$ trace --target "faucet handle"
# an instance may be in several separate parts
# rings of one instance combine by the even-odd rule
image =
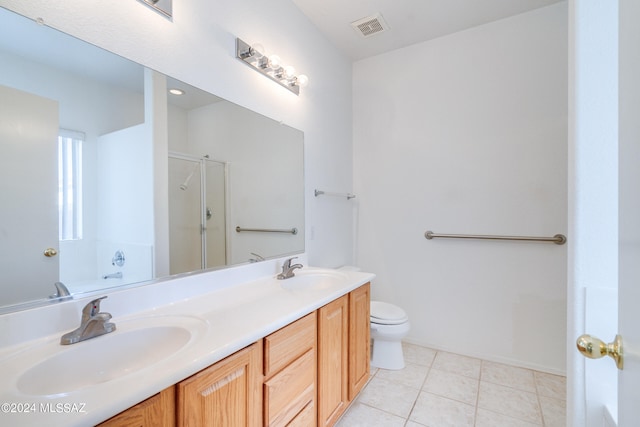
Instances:
[[[282,267],[284,271],[284,269],[288,269],[291,267],[291,263],[293,260],[299,258],[297,257],[292,257],[287,259],[283,262],[283,266]]]
[[[107,296],[103,296],[103,297],[98,298],[91,301],[83,308],[83,319],[88,319],[95,316],[96,315],[100,312],[100,301],[106,298],[107,298]]]

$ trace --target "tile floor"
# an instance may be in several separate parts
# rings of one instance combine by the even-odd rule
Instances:
[[[338,423],[336,427],[468,427],[524,427],[531,426],[564,427],[566,402],[565,397],[566,381],[564,377],[440,351],[405,343],[404,348],[406,367],[400,371],[373,369],[370,381]]]

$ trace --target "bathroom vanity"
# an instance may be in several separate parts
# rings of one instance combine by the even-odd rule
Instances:
[[[367,381],[369,374],[369,313],[370,285],[367,283],[268,336],[104,422],[99,426],[110,427],[135,425],[156,426],[261,426],[331,426],[336,422]]]
[[[122,426],[132,425],[173,426],[223,425],[228,426],[331,426],[338,420],[369,378],[369,307],[371,274],[304,267],[292,279],[276,280],[274,273],[247,282],[245,266],[240,277],[230,280],[232,271],[200,274],[168,282],[165,290],[162,283],[147,288],[148,303],[143,297],[144,287],[115,292],[102,302],[102,310],[111,312],[117,328],[114,332],[72,345],[61,346],[59,332],[0,349],[1,400],[39,409],[44,401],[53,406],[82,404],[82,411],[63,413],[2,413],[2,420],[15,425],[83,426],[87,425]],[[67,302],[40,310],[39,316],[70,317],[76,324],[84,301]],[[135,302],[148,305],[143,311],[134,311]],[[265,262],[253,269],[270,269],[269,262]],[[177,289],[184,295],[181,299],[170,294]],[[53,362],[58,372],[42,375],[45,369],[51,372]],[[202,287],[210,289],[202,294]]]

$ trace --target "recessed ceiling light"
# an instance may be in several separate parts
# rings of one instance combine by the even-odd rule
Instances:
[[[183,90],[176,88],[171,88],[170,90],[169,88],[169,93],[173,94],[174,95],[183,95],[185,92]]]

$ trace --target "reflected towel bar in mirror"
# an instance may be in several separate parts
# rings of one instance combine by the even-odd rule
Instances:
[[[285,229],[268,229],[246,228],[242,228],[238,225],[235,230],[239,233],[240,232],[263,232],[280,233],[284,233],[296,235],[298,232],[297,228]]]
[[[552,237],[542,237],[520,236],[511,236],[489,235],[477,235],[455,234],[449,234],[435,233],[431,231],[426,231],[424,235],[426,239],[430,240],[434,238],[449,238],[472,239],[501,240],[533,241],[546,242],[552,242],[559,245],[565,244],[567,239],[563,234],[557,234]]]
[[[327,195],[331,196],[346,197],[348,201],[349,200],[356,197],[354,194],[348,193],[344,193],[328,192],[316,189],[314,192],[315,197],[319,196],[320,195]]]

